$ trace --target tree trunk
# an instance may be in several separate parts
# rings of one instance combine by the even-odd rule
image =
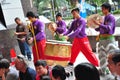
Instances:
[[[78,1],[79,0],[70,0],[71,5],[74,7],[75,7],[75,6]]]

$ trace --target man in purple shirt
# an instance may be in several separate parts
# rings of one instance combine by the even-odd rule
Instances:
[[[32,52],[33,50],[34,62],[35,62],[40,59],[44,59],[44,54],[46,43],[46,36],[44,30],[45,26],[43,22],[42,22],[37,18],[36,17],[34,13],[32,12],[28,12],[26,16],[27,16],[30,21],[32,22],[32,26],[34,30],[35,35],[33,35],[34,42],[37,42],[33,45]]]
[[[79,13],[79,9],[77,8],[76,8],[71,11],[71,12],[74,18],[74,21],[72,23],[70,28],[69,29],[64,35],[66,35],[70,38],[74,38],[72,46],[71,58],[69,64],[67,65],[73,65],[76,59],[76,58],[80,52],[81,51],[85,56],[88,60],[89,61],[95,66],[99,66],[99,63],[94,53],[93,53],[86,34],[85,32],[86,24],[85,20],[80,17]]]
[[[110,13],[111,11],[111,5],[107,3],[103,3],[105,4],[102,4],[101,9],[102,7],[102,13],[106,16],[104,18],[104,22],[99,21],[101,22],[94,21],[96,25],[97,25],[100,27],[95,29],[95,30],[100,32],[99,39],[99,43],[98,48],[99,46],[98,54],[99,52],[100,66],[100,73],[103,75],[107,74],[108,72],[109,74],[108,69],[107,67],[106,69],[107,65],[107,58],[106,60],[109,51],[112,49],[114,49],[118,48],[116,45],[114,36],[113,36],[115,29],[115,20],[114,16]]]
[[[62,19],[62,15],[63,14],[59,13],[56,15],[57,23],[56,21],[57,26],[56,31],[60,34],[64,34],[62,33],[66,32],[66,24],[64,20]]]
[[[56,18],[57,22],[56,20],[57,27],[54,29],[55,33],[55,39],[58,40],[62,41],[66,40],[64,36],[62,37],[58,36],[61,34],[65,33],[67,30],[65,21],[62,19],[62,14],[61,13],[57,13],[56,16]]]

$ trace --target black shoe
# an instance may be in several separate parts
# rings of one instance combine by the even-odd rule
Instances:
[[[73,66],[73,63],[70,63],[69,61],[68,66]]]
[[[65,68],[66,74],[67,72],[67,77],[72,76],[73,76],[73,72],[74,66],[73,68],[73,63],[68,63],[68,64]]]

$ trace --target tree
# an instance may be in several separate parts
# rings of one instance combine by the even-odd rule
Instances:
[[[95,5],[100,6],[104,3],[108,1],[109,0],[85,0],[91,4],[97,4]]]
[[[40,14],[44,14],[42,13],[46,11],[44,10],[48,10],[52,12],[49,13],[52,13],[54,19],[55,17],[55,12],[60,12],[66,8],[67,9],[68,8],[68,4],[67,0],[34,0],[34,3],[38,10],[39,15]]]
[[[75,7],[77,2],[79,1],[77,0],[66,0],[69,4],[70,5],[72,6],[70,7]]]

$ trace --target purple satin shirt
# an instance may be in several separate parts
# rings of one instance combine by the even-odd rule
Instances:
[[[104,17],[104,23],[100,24],[99,28],[94,29],[97,31],[100,31],[100,34],[114,34],[115,28],[115,18],[112,14],[108,14],[108,15]]]
[[[34,30],[36,39],[36,41],[39,41],[45,39],[46,37],[44,30],[45,28],[45,24],[38,19],[39,20],[37,20],[34,22],[33,23]]]
[[[75,19],[72,23],[70,28],[68,30],[64,35],[66,35],[71,38],[81,38],[86,37],[85,29],[86,27],[86,23],[84,19],[80,18],[79,19]]]
[[[60,21],[58,21],[56,22],[57,26],[56,32],[59,32],[57,33],[62,34],[66,32],[67,31],[66,26],[66,24],[64,20]]]

